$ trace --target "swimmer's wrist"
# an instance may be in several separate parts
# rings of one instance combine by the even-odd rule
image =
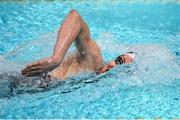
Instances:
[[[60,65],[61,63],[61,62],[58,57],[57,57],[53,55],[53,56],[50,57],[52,60],[56,65]]]

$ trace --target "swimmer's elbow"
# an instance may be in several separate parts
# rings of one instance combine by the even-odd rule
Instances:
[[[76,11],[78,10],[72,9],[70,10],[70,14],[74,15],[72,16],[80,17],[80,14]]]
[[[71,8],[70,13],[75,14],[77,14],[78,13],[76,9],[72,9]]]

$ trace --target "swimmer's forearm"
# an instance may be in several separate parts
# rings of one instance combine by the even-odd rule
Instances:
[[[62,64],[61,63],[68,49],[73,42],[75,40],[79,33],[81,29],[80,16],[75,10],[71,10],[71,11],[65,19],[60,28],[58,32],[57,40],[56,43],[53,54],[52,58],[56,61],[57,61],[58,64]]]
[[[100,68],[102,69],[98,71],[97,74],[103,73],[108,71],[112,68],[116,66],[116,65],[115,61],[112,61],[106,65],[102,68]]]

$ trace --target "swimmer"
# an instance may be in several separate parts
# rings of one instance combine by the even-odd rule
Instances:
[[[35,76],[39,76],[43,74],[48,72],[50,77],[56,78],[59,79],[65,79],[70,76],[78,73],[86,71],[95,72],[99,74],[103,73],[109,70],[115,66],[119,64],[129,64],[133,62],[135,55],[133,52],[131,52],[118,56],[116,59],[105,65],[103,65],[103,60],[100,49],[95,41],[91,38],[89,29],[86,23],[80,15],[76,10],[71,10],[64,20],[59,30],[58,29],[58,34],[56,44],[52,56],[43,59],[33,63],[27,65],[25,69],[23,69],[21,74],[26,76],[28,77]],[[66,60],[64,59],[67,52],[70,46],[73,42],[74,42],[77,49],[77,53],[66,58]]]

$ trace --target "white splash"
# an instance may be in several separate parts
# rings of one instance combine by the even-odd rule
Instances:
[[[133,52],[137,53],[134,63],[130,65],[122,65],[117,67],[110,71],[111,74],[112,72],[114,76],[117,76],[116,79],[122,81],[119,83],[123,84],[121,83],[132,85],[142,85],[159,83],[166,84],[172,83],[175,80],[180,78],[180,76],[177,71],[180,71],[180,67],[178,66],[176,56],[168,49],[164,46],[159,44],[150,44],[146,45],[141,44],[135,45],[122,45],[124,44],[119,45],[113,42],[114,40],[113,35],[110,33],[103,33],[99,38],[97,42],[102,50],[102,54],[104,52],[114,56],[112,57],[114,58],[119,55],[128,52]],[[112,61],[110,60],[108,59],[108,61]],[[106,62],[106,57],[105,60]]]

